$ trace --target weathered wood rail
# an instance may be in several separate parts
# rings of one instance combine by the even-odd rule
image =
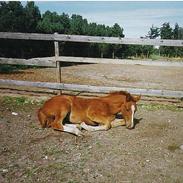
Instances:
[[[158,61],[144,60],[143,61],[139,60],[121,59],[116,59],[100,58],[96,58],[78,57],[61,56],[56,58],[58,59],[56,60],[55,61],[55,57],[46,57],[38,58],[24,59],[6,58],[0,57],[0,64],[19,65],[41,66],[52,67],[56,67],[56,62],[62,62],[81,63],[88,63],[105,64],[109,64],[128,65],[139,65],[154,66],[158,66],[177,67],[183,67],[183,62],[162,61]]]
[[[0,38],[3,39],[16,39],[31,40],[35,40],[54,41],[72,42],[76,42],[95,43],[100,43],[119,44],[125,44],[140,45],[144,45],[163,46],[176,46],[180,47],[183,46],[183,40],[179,40],[161,39],[155,39],[135,38],[129,38],[111,37],[91,36],[72,35],[58,34],[48,34],[28,33],[22,33],[4,32],[0,32]]]
[[[98,86],[85,85],[73,84],[58,83],[48,82],[33,82],[29,81],[13,80],[8,80],[0,79],[0,84],[22,86],[27,86],[36,87],[53,89],[60,90],[69,90],[81,92],[102,93],[108,93],[113,91],[117,91],[121,90],[131,92],[129,93],[135,94],[151,96],[159,96],[177,98],[182,98],[183,96],[183,92],[181,91],[162,90],[146,89],[130,88],[120,87],[116,87]]]
[[[150,39],[123,38],[111,37],[87,36],[70,35],[58,34],[48,34],[26,33],[20,33],[0,32],[0,39],[15,39],[32,40],[36,40],[53,41],[55,49],[55,57],[24,59],[0,58],[0,64],[5,64],[28,65],[33,65],[53,67],[57,67],[58,81],[60,83],[38,82],[22,81],[12,80],[8,80],[0,79],[0,84],[5,85],[30,86],[34,87],[47,88],[59,90],[71,90],[75,91],[86,92],[107,93],[111,91],[124,90],[128,91],[133,94],[138,94],[150,96],[155,96],[177,98],[183,98],[183,91],[158,90],[149,89],[127,88],[115,87],[93,86],[85,85],[67,84],[61,83],[61,74],[60,63],[63,62],[69,62],[92,63],[119,64],[128,64],[132,65],[135,64],[142,65],[165,66],[174,66],[183,67],[183,62],[158,62],[133,60],[111,59],[92,58],[76,57],[69,57],[59,56],[59,48],[58,43],[59,41],[66,42],[75,42],[96,43],[119,44],[145,45],[162,46],[174,46],[179,47],[183,46],[183,40],[172,40]]]

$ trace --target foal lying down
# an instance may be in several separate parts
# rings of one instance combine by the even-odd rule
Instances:
[[[54,129],[72,133],[78,136],[82,134],[80,130],[82,128],[89,131],[107,130],[113,127],[126,125],[127,128],[132,129],[134,126],[134,114],[137,109],[136,102],[140,100],[140,96],[134,96],[127,92],[121,91],[119,92],[114,92],[108,95],[103,97],[89,98],[84,98],[76,96],[62,95],[53,97],[44,103],[43,107],[38,110],[38,118],[42,127],[50,127]],[[69,120],[71,124],[63,124],[63,120],[69,113]],[[124,119],[116,119],[116,114],[121,113]]]

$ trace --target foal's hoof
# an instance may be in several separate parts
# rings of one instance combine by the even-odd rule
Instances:
[[[126,126],[126,128],[130,130],[134,129],[134,127],[128,126],[130,127]]]
[[[82,124],[76,124],[76,127],[80,130],[82,130],[83,129],[81,125]]]
[[[80,128],[83,129],[88,130],[88,127],[85,122],[83,122],[80,124]]]
[[[80,137],[85,135],[78,129],[75,131],[75,135],[77,136],[81,136]]]

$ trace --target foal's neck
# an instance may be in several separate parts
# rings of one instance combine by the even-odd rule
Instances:
[[[110,95],[103,98],[104,101],[107,102],[110,107],[111,112],[114,114],[116,114],[121,111],[121,107],[124,102],[125,104],[125,97],[121,96],[123,95],[118,95],[116,94],[114,95]]]

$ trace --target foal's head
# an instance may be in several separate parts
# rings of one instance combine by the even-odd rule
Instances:
[[[136,102],[138,102],[140,100],[141,96],[134,96],[128,93],[126,95],[126,99],[124,103],[121,107],[121,112],[125,121],[126,125],[127,128],[130,129],[134,128],[134,115],[137,110]]]

